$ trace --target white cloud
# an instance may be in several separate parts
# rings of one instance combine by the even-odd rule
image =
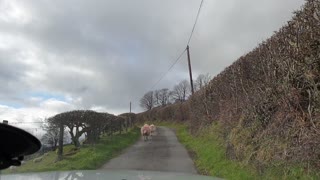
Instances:
[[[28,99],[34,102],[30,107],[16,108],[3,105],[0,104],[0,121],[4,120],[8,120],[10,125],[12,125],[23,129],[40,138],[43,133],[41,129],[41,123],[37,123],[44,121],[44,119],[52,116],[58,113],[63,112],[69,110],[74,110],[75,106],[67,102],[62,101],[54,99],[50,99],[44,100],[38,97],[32,97]]]
[[[28,23],[31,21],[32,21],[32,15],[30,11],[23,5],[18,2],[20,1],[10,0],[4,0],[0,1],[0,21],[3,21],[7,23],[13,23],[21,25]]]
[[[45,117],[49,117],[63,111],[71,110],[75,108],[74,105],[59,100],[53,99],[49,99],[42,101],[41,100],[43,99],[33,97],[29,99],[32,101],[38,102],[38,106],[24,107],[20,108],[16,108],[3,105],[0,105],[0,118],[9,120],[11,122],[29,122],[40,121],[44,119]]]

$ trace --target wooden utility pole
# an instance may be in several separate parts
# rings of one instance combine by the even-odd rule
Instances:
[[[187,49],[188,63],[189,69],[190,81],[192,96],[194,93],[193,85],[192,72],[190,58],[189,45],[187,45]]]
[[[130,103],[130,108],[129,121],[130,127],[132,127],[131,113],[131,100]]]

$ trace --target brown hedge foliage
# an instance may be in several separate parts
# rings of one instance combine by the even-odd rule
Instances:
[[[209,125],[215,121],[221,123],[224,130],[224,136],[228,148],[232,148],[232,151],[237,159],[261,165],[292,163],[307,164],[312,167],[320,168],[320,36],[320,0],[308,0],[301,11],[294,12],[294,18],[271,37],[249,53],[241,57],[213,79],[208,85],[191,96],[187,102],[154,109],[138,115],[140,120],[151,120],[155,119],[168,120],[187,121],[190,125],[192,132],[196,133],[201,127]]]

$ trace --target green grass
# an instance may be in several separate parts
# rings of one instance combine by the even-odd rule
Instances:
[[[192,136],[189,134],[185,125],[168,123],[161,123],[161,124],[175,129],[177,136],[179,140],[188,150],[191,154],[197,168],[200,173],[201,174],[224,178],[229,179],[255,179],[257,178],[256,174],[246,167],[243,166],[227,159],[225,155],[225,149],[221,146],[221,142],[217,138],[216,136],[212,134],[204,136],[200,136],[196,137]]]
[[[222,178],[231,179],[299,179],[319,179],[319,174],[313,173],[305,174],[300,166],[296,166],[278,167],[268,168],[263,174],[259,174],[250,164],[237,161],[229,160],[226,156],[226,149],[223,141],[218,134],[219,128],[217,125],[204,129],[202,134],[197,136],[191,136],[187,129],[186,125],[180,124],[171,123],[163,122],[158,122],[154,124],[170,127],[174,129],[179,140],[189,151],[200,174],[208,175]]]
[[[27,161],[26,163],[19,167],[15,169],[14,173],[31,172],[56,171],[65,170],[93,170],[98,168],[102,166],[106,162],[120,153],[122,150],[136,142],[139,137],[139,131],[137,128],[132,130],[125,134],[118,134],[111,137],[104,137],[95,145],[85,145],[81,147],[80,151],[73,155],[69,156],[64,156],[64,159],[55,163],[56,158],[57,156],[55,152],[49,152],[48,156],[44,157],[41,162],[35,163],[31,160]],[[64,154],[70,152],[74,146],[70,145],[64,147]],[[9,169],[2,172],[3,173],[12,173],[12,170]]]

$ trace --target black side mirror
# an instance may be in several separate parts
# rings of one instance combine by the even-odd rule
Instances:
[[[29,155],[34,153],[38,151],[41,147],[41,143],[40,142],[36,137],[25,131],[16,127],[15,127],[5,124],[0,123],[0,170],[5,169],[11,166],[20,166],[21,164],[22,159],[23,161],[25,155]]]

